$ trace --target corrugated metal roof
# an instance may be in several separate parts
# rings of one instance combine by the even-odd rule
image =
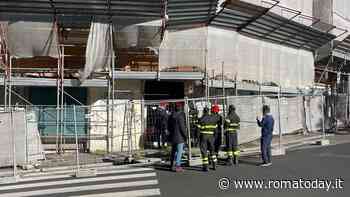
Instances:
[[[337,45],[336,46],[334,50],[334,51],[344,54],[350,54],[350,36],[349,34],[346,38]]]
[[[167,0],[167,11],[168,17],[167,25],[169,28],[190,27],[201,25],[207,25],[212,17],[215,15],[217,8],[218,4],[218,0]]]
[[[301,12],[294,11],[294,16],[287,18],[281,16],[270,11],[272,7],[268,8],[255,5],[240,1],[233,1],[229,4],[224,6],[223,10],[217,14],[217,15],[210,24],[212,25],[225,28],[233,29],[241,33],[261,39],[295,48],[299,48],[313,51],[319,48],[334,39],[336,36],[329,33],[336,26],[328,25],[327,31],[322,31],[314,27],[319,21],[314,22],[311,26],[304,25],[293,20],[296,16],[301,16]]]
[[[139,17],[150,18],[154,19],[161,18],[162,14],[162,4],[163,4],[161,0],[139,0],[135,1],[129,0],[10,0],[12,1],[4,0],[0,0],[0,12],[13,13],[23,13],[46,14],[71,15],[89,15],[87,16],[96,15],[108,16],[125,17]]]

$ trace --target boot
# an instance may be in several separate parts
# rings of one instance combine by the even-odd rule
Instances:
[[[204,172],[208,172],[209,170],[208,165],[203,165],[203,170]]]
[[[232,157],[229,157],[228,160],[228,165],[231,166],[233,165],[233,161]]]
[[[234,164],[237,165],[238,165],[239,161],[238,156],[234,156]]]
[[[214,162],[212,162],[213,166],[213,170],[216,170],[217,166],[217,162],[212,161]]]
[[[175,169],[175,172],[184,172],[184,170],[181,166],[177,166]]]

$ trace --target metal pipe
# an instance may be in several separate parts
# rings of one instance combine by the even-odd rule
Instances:
[[[205,96],[207,104],[208,106],[209,102],[210,93],[209,80],[208,72],[207,63],[207,55],[208,51],[209,50],[205,49],[205,58],[204,56],[205,60],[204,58],[205,68],[205,89],[206,87],[205,92]]]
[[[324,141],[326,137],[325,132],[325,125],[324,110],[324,97],[322,94],[321,98],[321,102],[322,116],[322,137]]]
[[[12,86],[12,81],[11,83],[12,77],[12,62],[13,58],[11,55],[10,57],[9,72],[8,81],[9,79],[8,84],[8,104],[11,110],[12,106],[12,92],[11,94]]]
[[[191,152],[192,150],[191,145],[192,147],[191,140],[191,132],[189,116],[189,110],[188,101],[188,97],[185,97],[185,115],[186,125],[188,136],[188,152],[189,150],[188,155],[188,162],[190,165],[192,158],[192,152]],[[172,157],[171,159],[173,159]]]
[[[235,91],[235,96],[238,96],[238,92],[237,79],[237,74],[236,72],[234,81]]]
[[[60,128],[59,124],[60,114],[60,110],[59,106],[60,102],[60,78],[59,80],[60,72],[60,67],[61,55],[60,53],[57,63],[57,70],[56,87],[57,88],[56,95],[56,151],[58,154],[59,150],[59,138]]]
[[[144,108],[145,102],[143,97],[142,96],[141,105],[141,135],[142,133],[142,136],[145,131],[146,126],[145,123],[146,121],[144,119],[145,112]]]
[[[281,86],[279,86],[278,97],[278,110],[279,126],[279,147],[281,151],[282,145],[282,134],[281,123],[281,119],[280,104],[280,100]]]
[[[64,68],[65,52],[65,48],[63,45],[62,50],[62,59],[61,66],[60,85],[61,83],[60,87],[61,95],[60,93],[61,98],[60,102],[61,118],[60,122],[61,128],[60,140],[61,146],[61,150],[59,151],[63,152],[63,148],[62,143],[63,145],[64,126],[63,124],[64,118],[63,108],[64,106],[64,93],[63,95],[64,89]]]
[[[112,73],[111,71],[112,95],[112,101],[111,112],[112,110],[111,117],[111,152],[113,152],[114,148],[114,110],[115,92],[115,83],[114,79],[115,63],[115,55],[113,41],[113,27],[111,24],[110,28],[111,28],[110,34],[111,40],[111,51],[112,55],[111,64],[112,69],[111,67]]]
[[[225,92],[225,88],[224,73],[224,60],[222,63],[222,71],[221,75],[222,81],[222,87],[223,95],[222,93],[223,98],[223,102],[222,104],[223,108],[223,112],[221,126],[221,138],[222,142],[225,142],[224,135],[224,124],[226,117],[225,107],[226,107],[225,103],[226,99],[225,96],[226,96]]]
[[[4,94],[4,100],[5,110],[7,110],[7,103],[8,95],[7,97],[8,91],[7,82],[8,78],[8,74],[7,65],[6,67],[5,73],[4,86],[5,91]]]
[[[128,139],[128,155],[130,159],[132,156],[132,121],[133,115],[132,111],[133,105],[133,101],[128,101],[128,112],[126,112],[130,115],[129,116],[127,123],[128,126],[127,127],[128,135],[127,133]]]
[[[25,152],[26,156],[25,161],[27,165],[28,163],[29,152],[28,149],[28,123],[26,115],[27,113],[27,106],[25,106],[24,121],[25,119]]]
[[[110,78],[109,76],[108,87],[108,97],[106,103],[107,101],[106,108],[107,115],[106,124],[106,149],[107,153],[110,153],[110,106],[111,90],[111,83]]]
[[[15,134],[14,123],[13,110],[11,106],[10,109],[10,115],[11,129],[12,139],[13,153],[12,151],[13,155],[13,176],[16,177],[17,175],[17,166],[16,149],[16,139]]]
[[[79,149],[78,138],[77,130],[76,115],[76,107],[77,106],[73,105],[74,121],[74,127],[75,135],[76,151],[76,161],[77,169],[77,173],[79,173],[80,169],[79,153]]]

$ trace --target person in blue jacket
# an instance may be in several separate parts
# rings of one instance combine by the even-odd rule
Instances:
[[[261,153],[263,162],[260,166],[266,167],[272,165],[271,156],[271,143],[273,134],[274,124],[274,119],[271,113],[270,112],[270,108],[268,105],[264,105],[263,108],[263,117],[261,121],[257,116],[257,123],[260,128],[261,126],[261,142],[260,140],[261,148]]]

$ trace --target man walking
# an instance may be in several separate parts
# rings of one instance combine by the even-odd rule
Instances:
[[[225,130],[226,134],[226,141],[228,160],[228,164],[230,165],[234,164],[238,164],[238,158],[240,154],[240,152],[238,146],[238,137],[237,132],[239,131],[240,127],[240,117],[237,115],[236,110],[234,105],[230,105],[228,114],[226,117],[224,125]]]
[[[181,166],[181,160],[185,141],[186,141],[187,137],[186,133],[185,120],[185,115],[179,108],[175,103],[173,103],[172,110],[173,110],[171,116],[170,114],[168,125],[168,129],[170,133],[170,141],[172,144],[172,149],[171,153],[170,164],[171,170],[175,171],[176,172],[182,172],[184,171],[182,167]],[[175,167],[174,164],[174,159],[175,161]]]
[[[271,143],[273,134],[274,124],[274,119],[270,112],[270,107],[264,104],[263,109],[263,117],[261,122],[257,116],[257,123],[260,128],[261,126],[261,151],[262,159],[263,163],[260,166],[266,167],[272,165],[271,156]]]

